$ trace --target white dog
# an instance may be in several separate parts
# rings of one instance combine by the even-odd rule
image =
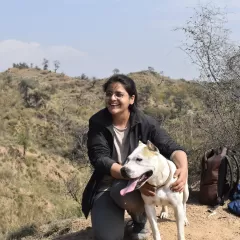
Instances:
[[[146,145],[140,142],[139,145],[128,158],[127,162],[121,170],[123,176],[131,179],[129,182],[127,187],[121,190],[121,196],[140,188],[143,184],[147,182],[151,185],[156,186],[156,196],[150,196],[142,195],[145,205],[145,210],[152,229],[154,240],[161,240],[160,233],[158,228],[155,207],[157,205],[162,205],[163,207],[160,217],[165,219],[168,215],[166,205],[171,205],[174,210],[177,225],[178,235],[178,240],[185,240],[184,225],[188,224],[186,216],[186,203],[189,195],[188,186],[186,183],[183,193],[173,192],[170,188],[172,184],[177,179],[173,177],[176,170],[176,166],[173,162],[168,160],[160,154],[158,149],[149,140]]]

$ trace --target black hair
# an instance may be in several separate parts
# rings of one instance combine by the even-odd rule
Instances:
[[[134,104],[128,107],[131,109],[136,108],[138,103],[138,95],[135,83],[131,78],[125,75],[121,74],[116,74],[109,78],[103,85],[103,91],[106,92],[110,84],[118,82],[122,84],[125,89],[128,93],[130,97],[134,95],[135,96],[134,103]]]

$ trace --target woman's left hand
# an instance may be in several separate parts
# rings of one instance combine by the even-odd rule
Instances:
[[[155,196],[156,189],[157,188],[147,183],[146,183],[140,188],[140,192],[145,195],[148,196]]]
[[[175,177],[178,179],[172,184],[171,189],[172,191],[177,192],[183,192],[185,184],[187,183],[188,173],[188,169],[185,167],[181,167],[183,168],[179,168],[175,171],[174,176]]]

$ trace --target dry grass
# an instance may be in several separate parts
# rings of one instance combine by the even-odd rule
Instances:
[[[23,226],[34,224],[39,226],[47,222],[59,219],[63,219],[76,216],[81,216],[80,206],[68,195],[65,183],[69,177],[77,175],[82,181],[79,187],[81,190],[89,175],[89,170],[84,171],[80,171],[65,160],[55,156],[50,156],[46,159],[44,156],[28,153],[25,158],[20,157],[16,158],[7,153],[0,157],[1,164],[0,167],[0,202],[1,206],[0,211],[0,234],[6,234]]]

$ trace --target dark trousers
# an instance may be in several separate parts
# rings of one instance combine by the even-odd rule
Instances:
[[[144,207],[144,203],[142,199],[139,191],[135,191],[127,194],[124,196],[120,196],[120,190],[126,186],[127,182],[126,180],[116,180],[113,185],[110,191],[104,192],[99,192],[95,197],[91,214],[92,226],[95,240],[122,240],[124,236],[124,213],[126,209],[136,223],[137,222],[145,221],[147,220],[140,217],[145,213]]]

